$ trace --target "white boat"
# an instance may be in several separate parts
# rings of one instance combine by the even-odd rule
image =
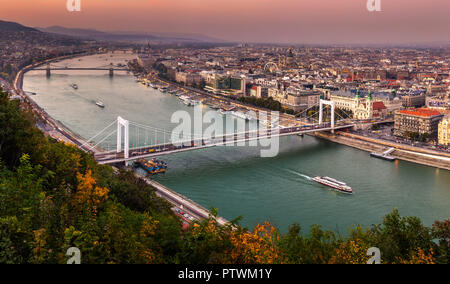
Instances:
[[[244,115],[246,116],[246,120],[252,121],[253,120],[257,120],[257,118],[256,118],[251,115],[247,113]]]
[[[219,109],[219,111],[218,112],[223,115],[226,115],[230,113],[230,112],[223,109]]]
[[[98,106],[101,108],[104,108],[105,106],[103,102],[99,101],[97,101],[96,104]]]
[[[185,98],[184,100],[183,98],[183,103],[188,106],[195,106],[199,104],[199,102],[195,100],[189,98]]]
[[[239,111],[232,111],[231,114],[236,117],[246,120],[249,120],[249,116],[246,115],[248,114],[245,114]]]
[[[77,90],[78,89],[78,85],[74,83],[70,85],[73,89]]]
[[[193,99],[190,100],[192,106],[195,106],[201,104],[201,102]]]
[[[164,93],[167,92],[168,88],[166,87],[160,87],[158,90]]]
[[[352,188],[345,183],[329,177],[322,177],[318,176],[312,179],[312,180],[316,182],[329,187],[339,192],[347,194],[353,194],[353,192]]]

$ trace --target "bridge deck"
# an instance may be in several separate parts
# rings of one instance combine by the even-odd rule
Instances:
[[[48,70],[55,71],[65,71],[63,70],[72,71],[70,70],[75,71],[87,71],[94,70],[107,71],[111,70],[118,71],[127,71],[130,69],[126,68],[117,67],[111,68],[106,68],[108,67],[102,68],[74,68],[68,67],[70,68],[49,68],[51,69],[43,68],[35,68],[31,70],[37,70],[44,71]]]

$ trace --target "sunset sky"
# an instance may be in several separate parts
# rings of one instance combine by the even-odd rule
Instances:
[[[252,42],[309,43],[405,43],[438,42],[450,41],[450,0],[381,0],[382,12],[368,12],[366,8],[366,0],[81,0],[83,11],[70,13],[66,9],[66,0],[0,0],[0,20],[14,21],[31,27],[46,27],[56,25],[77,28],[90,28],[105,31],[172,32],[179,33],[197,33],[228,40]]]

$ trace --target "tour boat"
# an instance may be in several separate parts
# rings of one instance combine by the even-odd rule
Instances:
[[[312,179],[312,180],[316,182],[329,187],[339,192],[347,194],[353,194],[353,192],[352,188],[345,183],[329,177],[322,177],[318,176]]]

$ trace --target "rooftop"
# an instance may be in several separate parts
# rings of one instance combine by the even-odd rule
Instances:
[[[399,112],[402,114],[415,116],[428,117],[438,116],[442,114],[438,111],[424,108],[420,109],[410,110],[400,110]]]

